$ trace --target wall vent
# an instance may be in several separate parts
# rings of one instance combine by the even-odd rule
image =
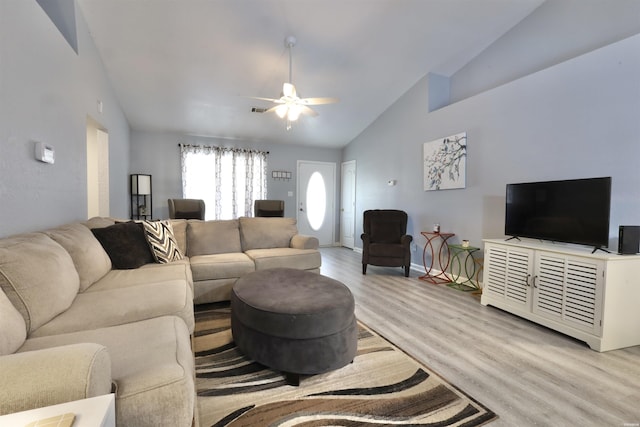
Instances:
[[[256,113],[263,113],[267,111],[268,109],[269,108],[255,107],[251,107],[251,112]]]

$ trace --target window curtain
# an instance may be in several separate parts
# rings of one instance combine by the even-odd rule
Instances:
[[[206,208],[205,213],[207,219],[233,219],[243,216],[253,216],[253,210],[254,200],[267,198],[267,158],[269,153],[262,151],[183,144],[179,144],[181,156],[183,198],[204,199]]]

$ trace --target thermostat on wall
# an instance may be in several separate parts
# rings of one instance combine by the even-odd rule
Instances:
[[[45,144],[41,142],[36,142],[35,147],[35,156],[37,160],[50,164],[54,164],[55,158],[55,152],[52,146]]]

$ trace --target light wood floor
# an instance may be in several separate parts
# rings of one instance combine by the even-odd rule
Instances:
[[[322,248],[322,274],[343,282],[352,290],[356,303],[356,317],[415,358],[423,362],[441,376],[496,412],[501,417],[490,426],[640,426],[640,346],[602,353],[595,352],[579,341],[494,308],[481,306],[478,297],[441,285],[433,285],[418,279],[422,272],[412,270],[409,278],[403,277],[402,269],[369,266],[365,277],[361,273],[361,255],[345,248]]]

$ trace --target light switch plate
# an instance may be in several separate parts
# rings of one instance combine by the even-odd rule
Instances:
[[[41,142],[36,142],[35,147],[35,158],[40,161],[45,163],[54,164],[55,160],[55,151],[52,146],[45,144]]]

